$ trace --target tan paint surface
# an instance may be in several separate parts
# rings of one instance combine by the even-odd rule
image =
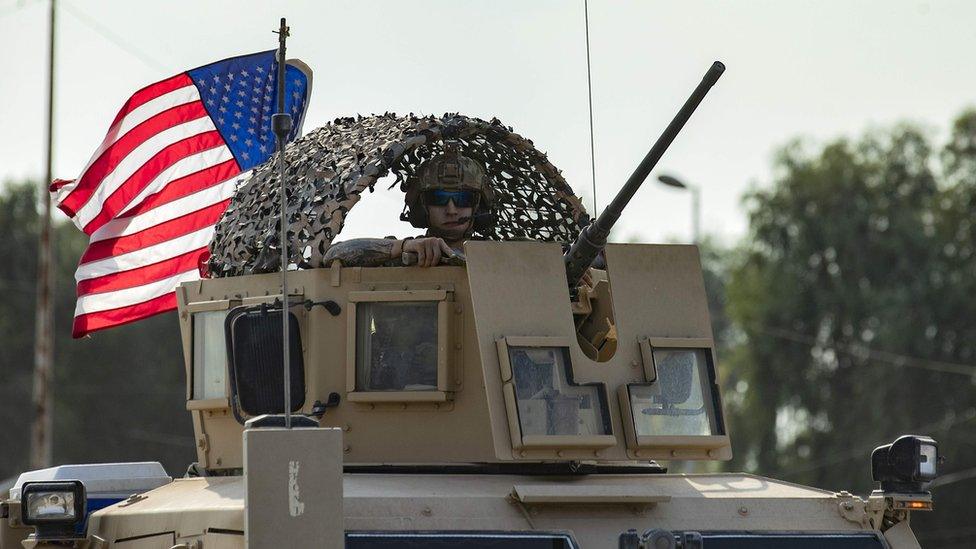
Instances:
[[[629,528],[659,527],[675,530],[752,530],[863,531],[862,527],[843,519],[836,508],[840,498],[832,493],[750,475],[732,474],[706,475],[595,475],[575,477],[551,477],[500,475],[413,475],[349,474],[343,475],[343,512],[346,530],[570,530],[584,547],[605,547],[615,545],[618,534]],[[229,478],[180,480],[145,494],[147,498],[127,507],[116,505],[94,514],[91,533],[113,540],[134,535],[177,531],[183,537],[203,533],[202,527],[242,529],[244,510],[244,478]],[[524,492],[573,494],[572,501],[517,504],[510,496],[517,487]],[[645,501],[635,501],[636,494],[642,494]],[[646,501],[652,495],[659,501]]]

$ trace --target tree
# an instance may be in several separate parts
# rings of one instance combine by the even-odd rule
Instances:
[[[976,304],[972,299],[976,261],[973,255],[972,209],[976,184],[976,113],[969,111],[956,120],[951,140],[937,156],[923,131],[907,124],[854,141],[840,139],[815,152],[796,141],[777,154],[773,186],[749,194],[750,241],[741,249],[726,288],[729,314],[744,340],[727,354],[730,415],[737,443],[735,467],[745,467],[767,475],[833,489],[870,490],[869,458],[872,448],[906,432],[934,435],[956,469],[976,461],[976,395],[972,386]],[[967,515],[970,524],[976,515],[968,506],[951,509],[957,488],[945,487],[937,514],[918,519],[931,530]]]
[[[125,461],[161,461],[171,474],[180,475],[194,458],[191,423],[185,405],[184,371],[181,342],[175,313],[169,313],[74,341],[70,335],[75,302],[74,272],[87,241],[86,236],[68,223],[55,226],[55,377],[52,387],[55,403],[53,460],[56,464]],[[0,438],[5,457],[0,463],[0,480],[23,472],[28,464],[33,359],[33,329],[38,209],[34,183],[7,183],[0,194],[0,253],[5,260],[0,265],[0,289],[5,297],[0,302],[0,371],[4,372],[0,392],[0,411],[5,419]]]

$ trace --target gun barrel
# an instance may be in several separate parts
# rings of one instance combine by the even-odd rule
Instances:
[[[725,70],[725,65],[716,60],[706,73],[699,84],[614,198],[594,222],[585,227],[564,257],[570,287],[575,287],[598,254],[605,246],[611,229],[628,203],[706,95]]]

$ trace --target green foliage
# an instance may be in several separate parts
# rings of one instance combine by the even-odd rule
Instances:
[[[948,460],[947,470],[966,469],[976,462],[976,377],[976,319],[973,208],[976,197],[976,111],[969,111],[956,120],[948,145],[936,153],[924,132],[907,124],[853,141],[841,139],[813,152],[799,142],[786,146],[776,157],[773,185],[747,195],[751,235],[748,243],[737,253],[725,288],[727,312],[743,341],[725,347],[724,368],[736,458],[731,467],[831,489],[870,491],[870,450],[902,433],[930,434],[938,440]],[[928,528],[976,517],[969,507],[951,509],[954,503],[962,504],[963,482],[934,490],[940,512],[917,519]]]
[[[53,455],[55,464],[121,461],[161,461],[171,474],[180,475],[194,458],[191,422],[185,408],[184,369],[176,314],[169,313],[122,327],[95,333],[89,338],[74,340],[70,336],[75,300],[74,271],[87,242],[85,235],[72,225],[64,223],[54,227],[55,283],[55,360],[53,390],[55,407]],[[0,481],[28,468],[31,408],[38,215],[36,184],[7,183],[0,193],[0,258],[0,289],[5,297],[0,302],[0,371],[4,372],[0,390],[0,414],[6,419],[0,433],[0,448],[4,448],[4,458],[0,462]]]

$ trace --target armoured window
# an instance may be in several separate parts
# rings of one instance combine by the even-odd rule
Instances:
[[[814,533],[810,532],[755,533],[735,532],[701,532],[704,543],[704,547],[720,549],[810,549],[883,549],[889,546],[877,532]]]
[[[537,435],[550,436],[590,436],[611,435],[612,431],[606,397],[598,384],[584,385],[574,383],[568,349],[560,347],[513,347],[508,347],[508,357],[511,368],[519,425],[522,437]]]
[[[356,304],[356,391],[437,391],[438,384],[438,302],[413,302],[369,302]]]
[[[637,436],[708,436],[718,434],[713,410],[710,386],[705,380],[710,379],[706,350],[682,348],[662,349],[655,348],[652,353],[657,379],[651,384],[628,386],[629,398]]]
[[[569,535],[558,533],[532,532],[359,532],[346,533],[346,547],[350,549],[384,549],[391,548],[455,549],[576,549],[577,545]]]
[[[346,387],[348,401],[377,403],[390,402],[404,403],[443,402],[451,399],[452,382],[448,379],[449,303],[454,293],[444,290],[405,290],[401,291],[349,292]]]
[[[224,328],[224,321],[227,315],[226,309],[194,313],[193,318],[193,346],[192,369],[193,382],[192,399],[199,400],[222,398],[226,396],[227,358]]]

